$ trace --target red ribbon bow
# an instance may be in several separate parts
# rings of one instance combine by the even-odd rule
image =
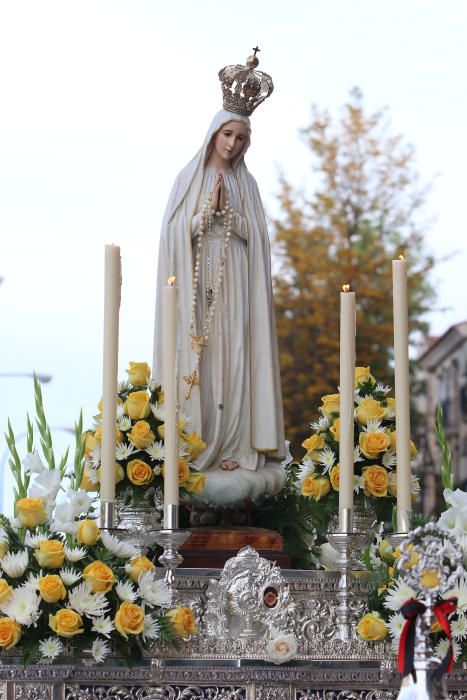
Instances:
[[[403,604],[401,611],[406,620],[400,639],[398,655],[398,671],[404,676],[411,674],[415,677],[414,660],[415,633],[416,625],[416,618],[426,611],[426,605],[421,601],[414,599],[410,599]],[[454,660],[451,633],[451,627],[447,616],[456,610],[457,604],[457,599],[453,597],[442,601],[433,606],[432,610],[441,627],[448,637],[449,643],[449,647],[447,652],[440,665],[436,670],[435,675],[440,678],[444,673],[452,670]]]

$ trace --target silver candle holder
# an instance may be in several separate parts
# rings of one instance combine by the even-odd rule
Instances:
[[[155,540],[163,549],[163,553],[159,558],[159,562],[163,565],[166,570],[164,579],[169,586],[173,588],[175,581],[175,571],[183,561],[183,557],[178,550],[188,538],[190,534],[189,530],[179,529],[179,506],[174,504],[164,505],[164,528],[153,535]]]

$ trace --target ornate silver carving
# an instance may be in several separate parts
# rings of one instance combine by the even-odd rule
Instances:
[[[289,618],[291,614],[293,605],[288,586],[278,566],[259,556],[258,552],[251,547],[244,547],[236,556],[227,561],[219,580],[211,579],[206,592],[207,604],[204,616],[204,630],[208,637],[225,638],[232,640],[264,640],[272,627],[283,630],[290,626]]]
[[[111,532],[121,539],[129,542],[144,552],[153,547],[156,541],[155,536],[157,530],[160,530],[161,526],[160,522],[161,512],[158,507],[157,490],[154,495],[154,501],[148,500],[144,500],[137,506],[125,505],[125,498],[118,498],[116,502],[116,518],[117,528]]]
[[[138,687],[134,686],[96,686],[67,688],[64,700],[170,700],[187,700],[192,698],[199,700],[246,700],[246,688],[224,687],[212,687],[163,685],[165,686]]]

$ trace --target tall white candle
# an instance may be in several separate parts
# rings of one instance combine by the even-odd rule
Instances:
[[[393,286],[394,357],[395,375],[396,427],[397,492],[397,524],[399,532],[406,532],[410,530],[411,493],[410,436],[410,390],[409,357],[408,308],[407,277],[407,268],[406,259],[392,260]]]
[[[354,401],[355,367],[356,306],[355,293],[350,291],[350,285],[344,285],[340,298],[340,408],[339,451],[339,531],[344,532],[352,532],[352,518],[354,483]]]
[[[118,351],[119,329],[119,316],[121,292],[121,270],[120,247],[113,245],[105,245],[104,314],[103,365],[102,416],[101,469],[100,498],[102,502],[115,502],[115,480],[116,416],[118,381]]]
[[[178,449],[177,391],[176,384],[176,352],[177,330],[177,310],[178,290],[175,284],[175,278],[171,277],[162,291],[163,295],[163,380],[165,413],[164,472],[164,506],[179,505]],[[169,522],[165,515],[164,526],[168,528]]]

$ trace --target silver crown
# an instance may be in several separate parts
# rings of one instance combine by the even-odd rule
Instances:
[[[274,86],[271,78],[268,74],[255,70],[259,63],[256,53],[260,50],[256,47],[253,54],[247,58],[246,65],[238,64],[224,67],[219,72],[219,79],[222,83],[223,105],[226,110],[249,117],[255,109],[272,93]]]

